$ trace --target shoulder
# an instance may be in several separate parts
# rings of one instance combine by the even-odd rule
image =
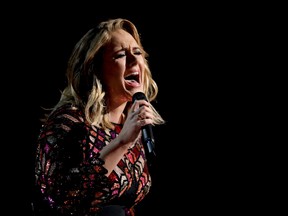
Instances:
[[[69,132],[73,129],[80,128],[85,128],[85,120],[83,112],[78,108],[77,107],[70,104],[65,104],[55,109],[49,116],[46,121],[42,126],[42,131],[58,132],[59,133],[61,131],[65,133]]]
[[[75,122],[84,122],[84,115],[82,111],[77,107],[73,105],[69,104],[66,104],[59,107],[52,112],[48,119],[48,121],[55,120],[65,120]]]
[[[72,140],[76,137],[83,137],[87,134],[88,128],[86,124],[85,124],[83,112],[79,109],[71,104],[67,104],[59,107],[55,109],[41,127],[40,132],[39,141],[42,140],[46,141],[47,139],[51,143],[55,143],[65,139]]]

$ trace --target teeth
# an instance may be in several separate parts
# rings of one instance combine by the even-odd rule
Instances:
[[[133,75],[139,75],[139,72],[134,72],[132,73],[125,76],[127,77]]]
[[[138,75],[140,73],[136,72],[134,72],[129,75]]]

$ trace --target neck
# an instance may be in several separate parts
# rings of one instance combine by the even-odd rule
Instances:
[[[115,123],[119,124],[123,124],[124,122],[125,117],[123,113],[126,105],[126,103],[124,103],[119,106],[111,107],[111,109],[109,111],[109,121]]]

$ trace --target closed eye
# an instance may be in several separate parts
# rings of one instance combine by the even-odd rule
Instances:
[[[118,53],[114,56],[114,60],[115,59],[121,58],[127,56],[127,53],[125,53],[129,51],[122,51]],[[142,55],[143,52],[138,48],[137,48],[133,50],[133,54],[136,55]]]

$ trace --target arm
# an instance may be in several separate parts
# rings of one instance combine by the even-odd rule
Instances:
[[[61,114],[61,113],[51,117],[49,121],[43,127],[38,140],[35,171],[36,179],[36,189],[40,191],[40,200],[43,201],[41,207],[45,212],[49,211],[53,214],[74,214],[79,215],[79,213],[86,214],[86,210],[93,212],[98,211],[99,205],[105,198],[109,192],[106,174],[107,170],[103,166],[103,161],[99,158],[99,154],[87,147],[87,143],[88,130],[84,123],[77,119],[76,113]],[[94,207],[89,208],[92,202],[93,200]]]

